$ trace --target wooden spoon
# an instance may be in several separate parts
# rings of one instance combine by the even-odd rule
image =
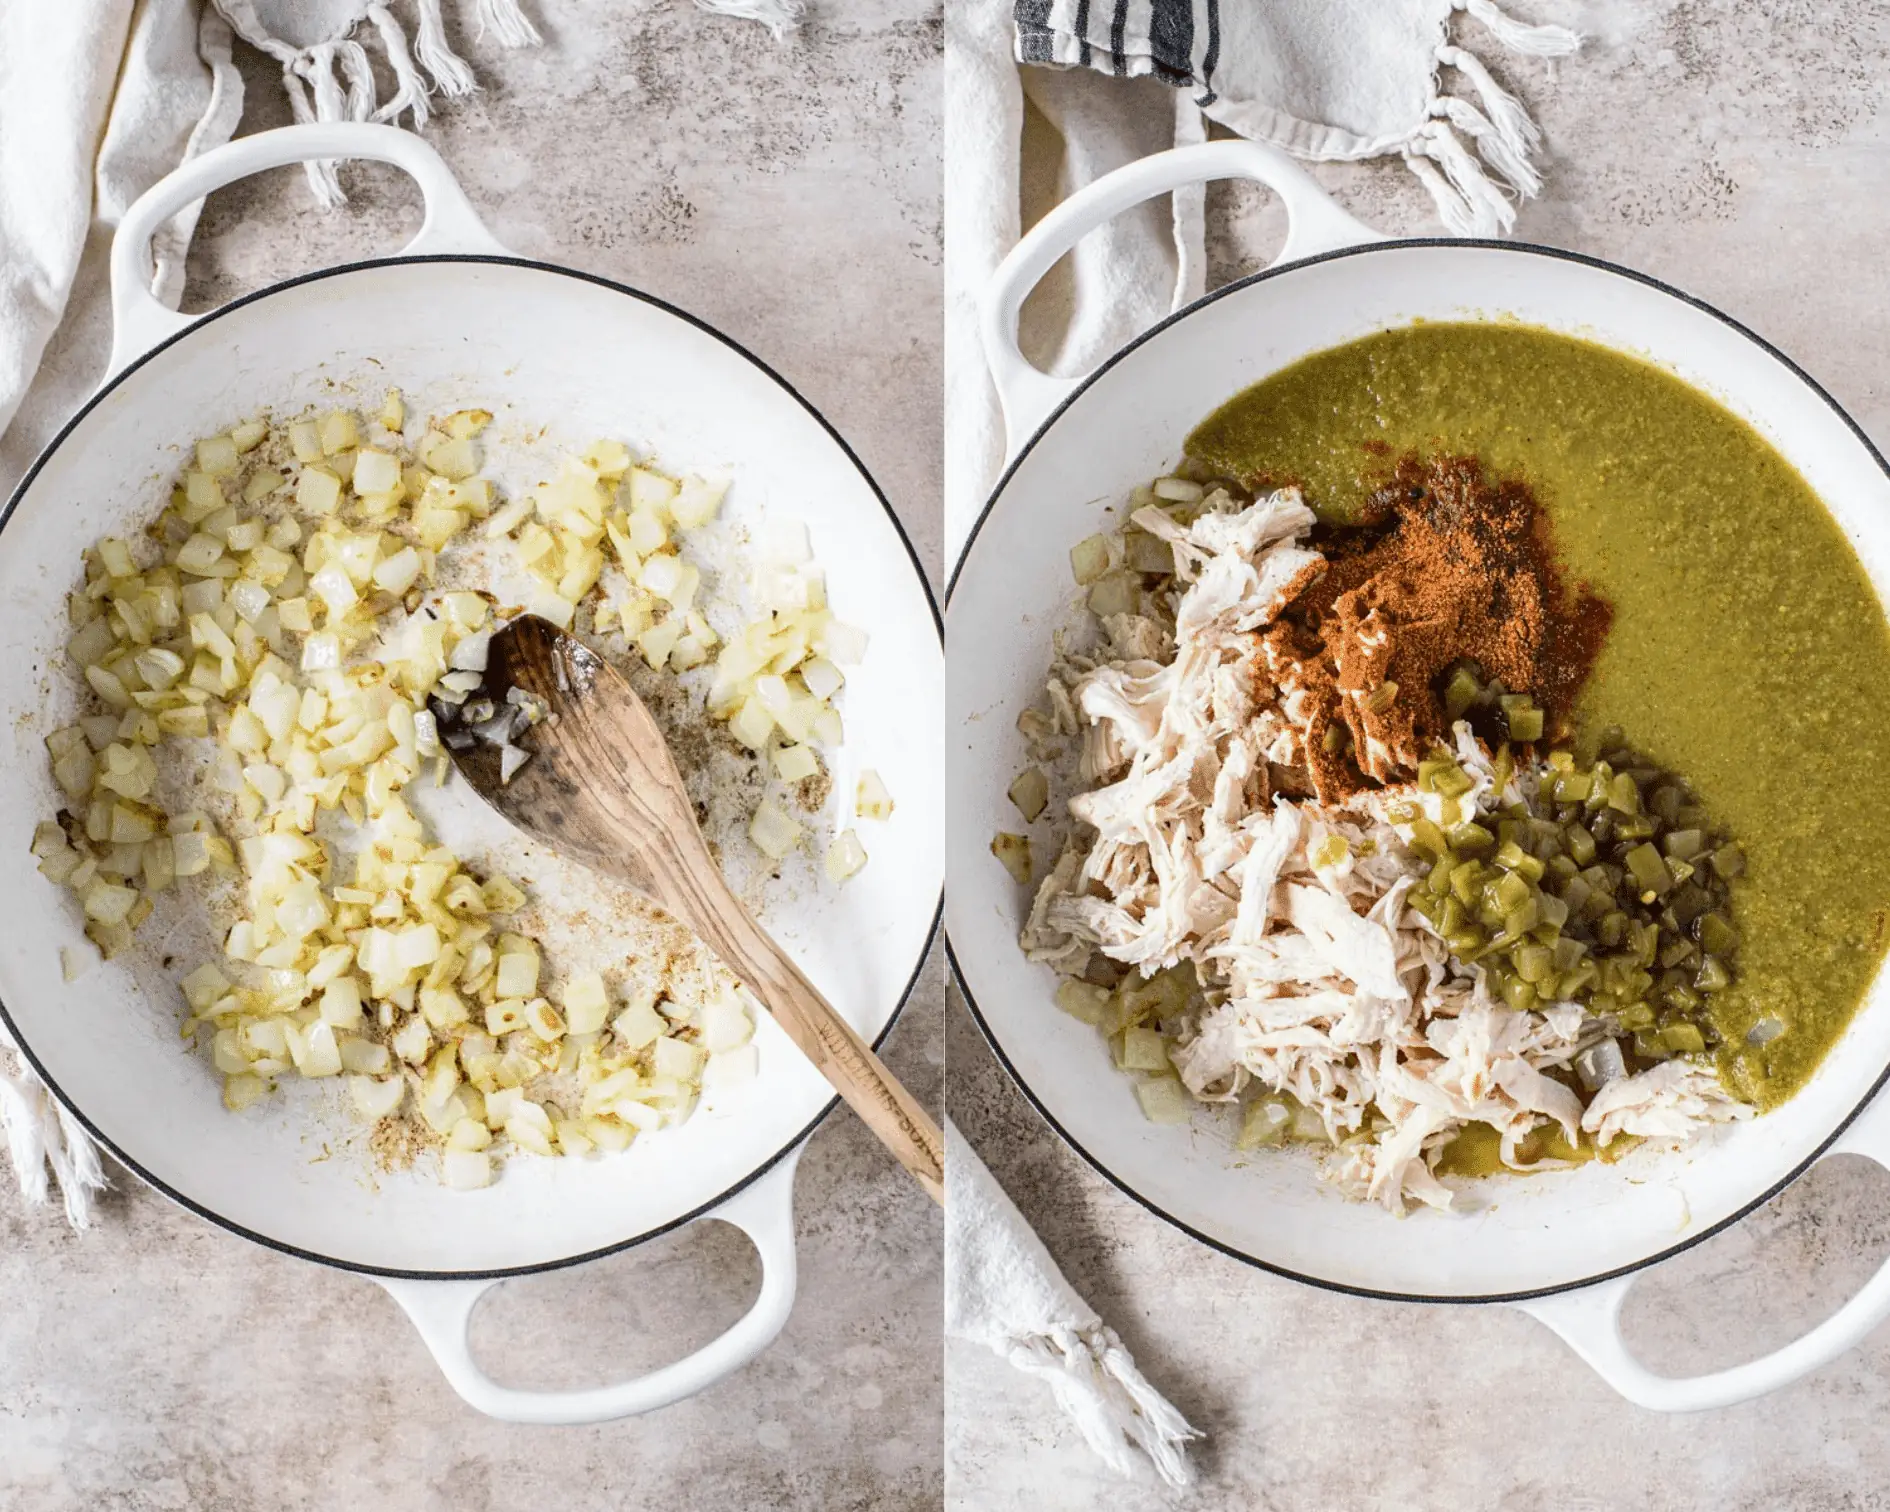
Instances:
[[[711,854],[662,732],[626,680],[592,651],[542,618],[522,614],[492,636],[481,694],[501,704],[513,686],[534,697],[550,713],[514,740],[530,757],[502,782],[500,747],[481,741],[454,752],[456,764],[482,798],[516,826],[593,869],[620,879],[694,931],[759,999],[798,1047],[937,1202],[943,1202],[942,1139],[936,1124],[754,919],[729,887]]]

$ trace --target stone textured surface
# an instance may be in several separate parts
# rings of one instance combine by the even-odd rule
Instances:
[[[947,1505],[971,1512],[1180,1506],[1265,1512],[1522,1512],[1691,1512],[1864,1512],[1889,1506],[1890,1333],[1881,1330],[1849,1357],[1768,1399],[1718,1413],[1671,1419],[1626,1406],[1537,1323],[1512,1311],[1369,1304],[1279,1280],[1198,1246],[1118,1192],[1061,1145],[1005,1077],[962,1008],[948,1017],[949,1107],[1079,1288],[1121,1332],[1146,1371],[1210,1437],[1197,1452],[1203,1483],[1192,1499],[1167,1494],[1149,1474],[1127,1485],[1106,1471],[1056,1413],[1045,1391],[981,1349],[947,1346]],[[1890,442],[1889,339],[1880,248],[1890,225],[1890,32],[1881,9],[1802,4],[1604,2],[1581,12],[1591,47],[1555,69],[1505,58],[1468,25],[1464,35],[1533,107],[1545,133],[1547,192],[1521,214],[1518,235],[1620,260],[1672,281],[1745,321],[1802,362],[1880,443]],[[1890,1251],[1890,1180],[1872,1164],[1849,1158],[1820,1168],[1759,1214],[1643,1280],[1628,1305],[1627,1336],[1653,1369],[1695,1371],[1728,1365],[1781,1344],[1836,1307]],[[1399,163],[1321,168],[1318,174],[1360,217],[1391,230],[1425,230],[1431,203]],[[1274,209],[1256,196],[1216,191],[1210,200],[1212,253],[1217,280],[1261,266],[1283,231]],[[1518,13],[1546,17],[1547,4],[1516,4]]]
[[[490,1424],[459,1404],[390,1300],[370,1283],[258,1250],[121,1179],[95,1231],[77,1237],[0,1181],[0,1505],[8,1512],[241,1512],[347,1506],[360,1512],[654,1506],[714,1509],[923,1509],[941,1498],[939,1215],[851,1118],[840,1114],[813,1136],[797,1182],[802,1294],[785,1335],[757,1363],[700,1397],[645,1420],[558,1432]],[[927,0],[820,5],[797,45],[778,50],[756,26],[702,15],[681,0],[625,5],[531,0],[547,46],[511,55],[463,38],[487,90],[452,106],[427,130],[499,237],[517,250],[619,278],[663,295],[734,335],[791,380],[852,442],[902,514],[928,564],[939,554],[938,22]],[[734,1320],[758,1286],[759,1265],[735,1230],[708,1224],[588,1268],[508,1285],[479,1314],[474,1339],[490,1370],[518,1385],[579,1385],[670,1360]],[[357,167],[344,175],[355,203],[332,217],[312,209],[298,173],[282,171],[218,194],[208,206],[191,263],[193,309],[304,269],[397,247],[418,223],[417,194],[397,173]],[[889,1044],[888,1062],[935,1107],[942,1077],[940,973],[935,960]],[[246,131],[289,120],[275,70],[249,58]],[[51,380],[81,393],[101,354],[96,328],[61,342]],[[7,438],[7,482],[30,456],[27,426]]]

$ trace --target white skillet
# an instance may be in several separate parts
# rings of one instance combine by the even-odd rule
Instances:
[[[27,849],[34,824],[57,808],[40,742],[75,712],[62,597],[79,578],[81,550],[102,533],[131,534],[153,515],[185,444],[268,407],[280,414],[333,399],[330,380],[399,385],[418,414],[478,405],[577,442],[620,435],[684,466],[726,465],[736,480],[727,506],[738,526],[777,511],[806,521],[838,614],[870,631],[873,644],[846,689],[847,764],[877,767],[899,804],[891,821],[868,832],[869,869],[845,890],[811,882],[771,891],[763,920],[866,1040],[882,1041],[917,974],[936,923],[942,879],[942,656],[936,613],[919,566],[885,499],[842,440],[785,382],[727,338],[649,295],[587,275],[511,257],[485,230],[437,154],[410,132],[368,125],[313,125],[253,135],[195,159],[130,208],[112,250],[115,342],[107,381],[38,459],[0,517],[0,592],[8,626],[0,711],[0,1013],[51,1089],[125,1165],[191,1210],[261,1244],[375,1278],[407,1311],[454,1388],[478,1410],[513,1421],[572,1424],[640,1413],[700,1391],[757,1355],[784,1327],[796,1291],[791,1179],[804,1139],[835,1102],[830,1089],[769,1021],[759,1027],[761,1074],[724,1104],[617,1157],[512,1161],[490,1189],[453,1194],[429,1170],[373,1179],[358,1150],[316,1160],[329,1132],[307,1086],[238,1118],[223,1110],[213,1070],[178,1042],[175,978],[142,951],[63,982],[60,947],[89,955],[72,898],[37,875]],[[477,1299],[500,1279],[585,1262],[707,1216],[742,1227],[763,1257],[761,1293],[741,1321],[691,1356],[636,1379],[590,1390],[534,1393],[495,1384],[472,1359],[465,1332]],[[314,158],[368,158],[398,165],[418,182],[426,202],[423,228],[403,253],[292,279],[196,319],[165,310],[146,292],[149,237],[178,209],[241,176]],[[588,874],[574,870],[543,885],[585,899]]]
[[[1133,485],[1174,465],[1188,430],[1231,395],[1301,357],[1410,320],[1508,317],[1604,343],[1655,361],[1718,399],[1776,445],[1826,502],[1882,594],[1890,579],[1890,475],[1869,441],[1828,395],[1779,351],[1719,312],[1646,276],[1573,254],[1520,244],[1388,240],[1345,214],[1290,158],[1258,144],[1225,142],[1185,148],[1137,162],[1079,191],[1039,223],[998,269],[982,305],[984,347],[1008,418],[1011,458],[959,558],[948,600],[948,940],[955,972],[996,1053],[1045,1117],[1082,1156],[1132,1197],[1206,1243],[1265,1269],[1342,1291],[1397,1300],[1512,1303],[1550,1325],[1620,1393],[1647,1407],[1681,1411],[1726,1404],[1766,1393],[1846,1351],[1890,1312],[1890,1264],[1805,1337],[1756,1361],[1695,1379],[1662,1378],[1637,1363],[1622,1340],[1617,1315],[1637,1273],[1747,1215],[1828,1153],[1857,1152],[1890,1165],[1890,1114],[1873,1101],[1890,1063],[1890,999],[1882,980],[1805,1091],[1778,1112],[1714,1134],[1681,1156],[1642,1151],[1618,1164],[1486,1185],[1484,1209],[1470,1217],[1394,1216],[1344,1199],[1315,1176],[1308,1156],[1235,1159],[1225,1131],[1147,1123],[1095,1031],[1053,1008],[1053,974],[1024,960],[1015,940],[1028,901],[987,851],[993,832],[1020,828],[1005,791],[1025,761],[1014,719],[1040,697],[1050,638],[1072,597],[1068,552]],[[1079,381],[1049,377],[1030,365],[1016,347],[1017,311],[1032,286],[1082,235],[1148,197],[1219,177],[1254,179],[1282,198],[1291,227],[1277,264],[1172,315]]]

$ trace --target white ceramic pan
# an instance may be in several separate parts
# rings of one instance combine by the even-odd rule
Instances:
[[[1008,419],[1012,457],[962,553],[948,600],[948,943],[965,993],[998,1055],[1043,1114],[1084,1157],[1130,1195],[1203,1241],[1254,1265],[1335,1289],[1388,1299],[1515,1303],[1554,1328],[1620,1392],[1645,1406],[1677,1410],[1731,1403],[1772,1389],[1844,1351],[1890,1311],[1890,1266],[1813,1332],[1772,1356],[1696,1380],[1660,1378],[1632,1359],[1616,1323],[1635,1273],[1746,1216],[1826,1154],[1854,1150],[1890,1165],[1890,1114],[1872,1103],[1890,1062],[1890,1004],[1882,981],[1808,1087],[1780,1111],[1716,1133],[1683,1156],[1642,1151],[1620,1163],[1507,1182],[1474,1216],[1394,1218],[1380,1208],[1345,1201],[1292,1154],[1236,1163],[1226,1135],[1204,1127],[1158,1127],[1145,1120],[1095,1032],[1052,1006],[1053,975],[1024,961],[1015,940],[1028,901],[987,851],[993,832],[1018,827],[1005,791],[1024,761],[1014,719],[1041,696],[1050,633],[1072,599],[1068,548],[1097,529],[1100,507],[1177,463],[1185,434],[1229,396],[1303,356],[1412,319],[1511,317],[1641,354],[1711,394],[1770,439],[1826,501],[1880,590],[1890,583],[1890,483],[1882,459],[1839,407],[1784,355],[1724,315],[1645,276],[1551,248],[1462,241],[1389,241],[1343,214],[1289,158],[1251,143],[1211,143],[1141,161],[1081,191],[1039,224],[998,271],[984,305],[984,341]],[[1081,235],[1140,201],[1183,185],[1224,177],[1257,179],[1281,197],[1292,225],[1278,264],[1175,313],[1079,382],[1046,377],[1016,349],[1016,311],[1031,287]]]
[[[103,533],[129,535],[154,513],[184,445],[266,408],[282,413],[332,399],[330,383],[398,384],[416,413],[478,405],[569,442],[621,436],[683,466],[726,465],[735,479],[727,507],[739,527],[777,511],[806,521],[837,612],[871,632],[871,649],[846,689],[847,760],[878,768],[899,802],[893,819],[870,836],[869,870],[850,887],[773,888],[763,920],[868,1041],[882,1040],[912,984],[936,923],[942,877],[942,656],[936,612],[912,550],[877,487],[840,438],[784,381],[726,337],[651,296],[597,278],[511,257],[487,234],[438,156],[414,135],[382,126],[301,126],[245,138],[194,160],[130,209],[112,252],[115,341],[110,377],[36,462],[0,518],[0,602],[6,605],[7,653],[0,679],[0,1013],[53,1091],[127,1167],[193,1211],[261,1244],[378,1279],[410,1315],[456,1391],[484,1413],[530,1423],[597,1421],[649,1410],[700,1390],[758,1354],[784,1326],[795,1292],[791,1181],[801,1143],[835,1100],[826,1084],[768,1020],[759,1025],[761,1075],[724,1106],[613,1157],[513,1161],[487,1190],[450,1193],[430,1170],[374,1177],[355,1149],[324,1160],[311,1096],[278,1097],[238,1118],[221,1108],[217,1075],[178,1041],[174,986],[142,950],[64,983],[60,947],[88,954],[72,899],[37,875],[27,849],[34,823],[56,809],[41,740],[74,712],[61,600],[81,573],[81,549]],[[526,1392],[498,1386],[471,1359],[465,1328],[478,1297],[499,1279],[580,1263],[710,1215],[745,1229],[761,1252],[765,1279],[751,1311],[704,1349],[639,1379],[584,1392]],[[423,229],[401,255],[328,270],[271,287],[195,320],[164,310],[146,293],[149,236],[182,206],[246,174],[316,157],[393,162],[417,179],[426,201]]]

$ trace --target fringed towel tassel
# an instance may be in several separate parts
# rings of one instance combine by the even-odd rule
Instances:
[[[374,113],[374,120],[381,122],[396,121],[403,111],[410,111],[415,128],[424,126],[430,114],[427,98],[427,84],[417,68],[409,51],[405,34],[385,5],[371,4],[366,15],[375,27],[396,79],[396,93]]]
[[[297,120],[329,122],[344,119],[344,97],[334,74],[334,44],[321,44],[292,55],[285,69],[285,79],[290,89],[292,110]],[[340,188],[337,163],[332,159],[304,163],[305,173],[315,198],[325,208],[334,209],[345,203],[345,196]]]
[[[1524,198],[1533,197],[1541,187],[1540,176],[1527,160],[1517,152],[1513,144],[1505,140],[1492,122],[1473,106],[1460,99],[1445,97],[1435,109],[1459,132],[1473,141],[1487,164]]]
[[[799,26],[805,14],[805,0],[696,0],[697,7],[704,12],[757,22],[766,27],[776,43],[783,43]]]
[[[1456,236],[1491,238],[1505,234],[1514,224],[1515,210],[1464,146],[1447,120],[1432,120],[1419,130],[1405,151],[1406,162],[1431,192],[1447,229]]]
[[[1553,24],[1531,25],[1519,22],[1502,11],[1493,0],[1453,0],[1453,8],[1467,13],[1479,21],[1505,46],[1521,54],[1545,57],[1566,56],[1576,51],[1581,43],[1579,35],[1568,28]]]
[[[482,39],[489,28],[503,45],[514,48],[539,45],[541,36],[525,16],[516,0],[477,0],[476,12],[477,22],[476,36]]]
[[[1134,1473],[1133,1445],[1143,1448],[1167,1484],[1180,1489],[1192,1484],[1193,1472],[1182,1446],[1201,1435],[1142,1376],[1112,1329],[1100,1327],[1080,1332],[1066,1327],[1014,1342],[1007,1357],[1015,1367],[1046,1380],[1060,1404],[1079,1427],[1091,1448],[1121,1475]]]
[[[107,1185],[97,1147],[86,1132],[61,1104],[56,1108],[61,1138],[49,1147],[48,1155],[61,1190],[66,1216],[71,1227],[83,1230],[90,1225],[94,1194],[102,1192]]]
[[[352,39],[343,39],[335,44],[335,55],[346,83],[346,120],[366,122],[372,117],[377,105],[377,88],[365,49]]]
[[[285,91],[289,97],[293,119],[300,124],[311,123],[318,118],[303,77],[309,62],[300,54],[292,53],[284,65],[283,75]],[[332,209],[344,203],[332,161],[304,163],[304,171],[315,199],[322,207]]]
[[[315,107],[316,120],[333,121],[346,119],[345,95],[336,75],[336,46],[331,43],[308,48],[296,70],[308,82]]]
[[[1466,50],[1447,44],[1436,54],[1440,63],[1456,69],[1469,79],[1477,92],[1485,113],[1506,139],[1513,143],[1518,152],[1529,152],[1539,143],[1540,133],[1519,100],[1499,86],[1479,58]]]
[[[1434,83],[1428,119],[1405,144],[1405,162],[1431,193],[1447,230],[1459,236],[1494,237],[1508,232],[1515,224],[1515,209],[1503,191],[1507,187],[1519,200],[1533,197],[1541,188],[1541,178],[1530,159],[1540,141],[1540,133],[1520,102],[1498,84],[1478,57],[1447,40],[1435,53],[1438,69],[1454,68],[1475,90],[1478,103],[1444,94],[1441,83]],[[1562,26],[1528,26],[1507,15],[1491,0],[1452,0],[1453,8],[1477,19],[1505,46],[1520,53],[1545,57],[1564,56],[1580,47],[1579,35]],[[1465,148],[1464,137],[1474,142],[1482,164]]]
[[[50,1188],[49,1176],[58,1182],[68,1222],[76,1229],[89,1227],[94,1196],[108,1185],[97,1150],[81,1127],[40,1085],[14,1077],[0,1063],[0,1132],[4,1133],[8,1154],[27,1202],[36,1206],[46,1202]]]
[[[36,1105],[41,1094],[37,1088],[29,1088],[0,1069],[0,1130],[4,1131],[9,1157],[24,1196],[29,1204],[37,1206],[45,1203],[49,1188],[48,1170],[45,1158],[46,1138]]]
[[[407,31],[392,9],[391,0],[359,0],[338,36],[301,49],[277,39],[264,28],[252,0],[214,0],[215,6],[239,35],[280,62],[293,116],[298,123],[350,120],[397,123],[405,113],[418,128],[433,114],[427,97],[435,89],[449,97],[464,96],[478,88],[472,71],[447,43],[439,0],[414,0],[418,23],[411,52]],[[481,34],[489,30],[506,47],[534,46],[542,40],[514,0],[478,0],[475,17]],[[369,52],[352,35],[364,20],[372,26],[395,82],[394,93],[380,104]],[[314,197],[328,209],[345,203],[334,162],[312,162],[304,166]]]
[[[414,53],[421,66],[425,68],[439,91],[450,97],[460,97],[477,90],[476,80],[469,66],[452,51],[446,40],[441,13],[441,0],[416,0],[418,23]]]
[[[1456,69],[1473,84],[1483,108],[1481,112],[1460,99],[1444,98],[1441,103],[1451,123],[1474,139],[1482,155],[1523,198],[1533,197],[1540,189],[1542,180],[1528,158],[1540,142],[1540,133],[1517,99],[1499,86],[1478,58],[1463,49],[1447,44],[1436,55],[1440,64]]]

